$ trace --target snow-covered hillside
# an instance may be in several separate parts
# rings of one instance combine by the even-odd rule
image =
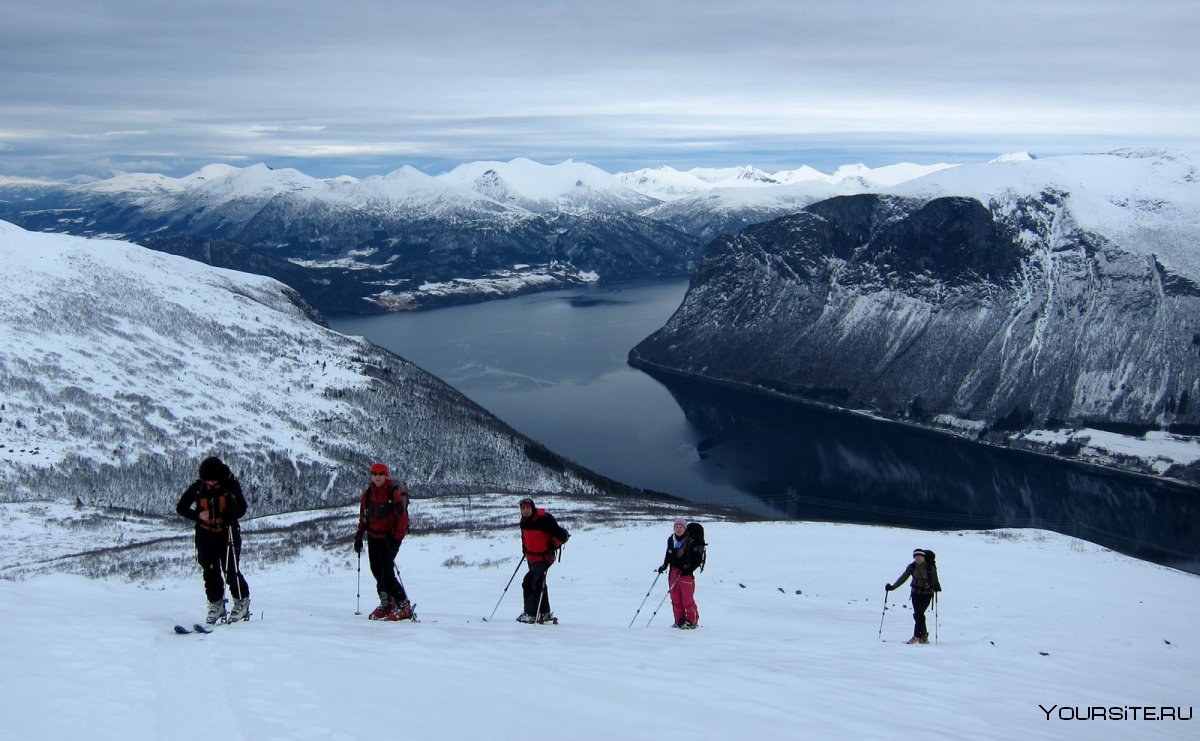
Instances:
[[[72,739],[84,728],[89,739],[333,738],[522,739],[545,734],[582,741],[676,736],[692,739],[880,739],[929,737],[963,739],[1194,739],[1196,688],[1200,682],[1200,578],[1117,555],[1085,542],[1041,531],[928,532],[814,523],[738,523],[708,519],[709,564],[696,580],[702,627],[694,631],[671,630],[665,579],[655,575],[675,511],[630,508],[614,522],[612,507],[556,498],[538,502],[557,514],[573,535],[548,582],[559,626],[517,625],[521,572],[503,593],[519,562],[515,496],[478,510],[460,498],[415,501],[413,510],[431,523],[445,517],[458,525],[418,530],[402,546],[397,563],[421,622],[370,623],[370,576],[359,577],[350,544],[351,509],[331,511],[337,542],[302,549],[286,562],[266,559],[263,544],[288,539],[249,522],[243,561],[257,618],[207,635],[174,635],[171,625],[196,621],[204,599],[187,529],[180,519],[166,541],[124,550],[131,563],[146,549],[176,557],[164,570],[131,583],[119,571],[108,580],[53,574],[0,583],[1,658],[7,678],[0,702],[6,739]],[[898,578],[915,546],[936,550],[944,590],[928,620],[936,645],[905,646],[913,625],[905,587],[891,594],[885,612],[883,584]],[[43,522],[0,505],[10,533],[37,531]],[[0,547],[4,566],[12,564],[8,537]]]
[[[362,339],[342,336],[323,326],[295,292],[275,280],[215,268],[122,242],[32,233],[0,221],[0,365],[5,383],[0,413],[0,500],[40,499],[46,495],[162,512],[192,479],[199,459],[212,453],[226,456],[261,512],[313,507],[360,485],[357,476],[373,458],[388,461],[414,483],[436,489],[477,491],[482,486],[534,491],[586,491],[607,486],[520,436],[437,379]]]

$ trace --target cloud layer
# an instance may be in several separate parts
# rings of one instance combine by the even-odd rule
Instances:
[[[0,76],[0,173],[37,176],[101,175],[113,170],[152,170],[180,176],[210,162],[295,166],[317,176],[378,174],[408,163],[436,173],[464,161],[525,156],[549,162],[575,157],[612,170],[669,164],[685,166],[748,164],[774,169],[849,157],[869,163],[948,156],[963,161],[1015,149],[1067,151],[1188,141],[1200,130],[1197,36],[1200,32],[1200,5],[1167,0],[1141,2],[1016,0],[991,7],[956,1],[868,0],[844,4],[787,0],[626,2],[385,2],[381,0],[161,3],[144,0],[31,2],[0,0],[0,37],[6,72]]]

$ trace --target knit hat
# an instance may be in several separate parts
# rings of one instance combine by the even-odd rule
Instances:
[[[376,462],[370,467],[369,472],[372,474],[380,473],[385,475],[389,475],[389,470],[387,466],[380,462]]]
[[[913,550],[913,557],[920,556],[924,557],[926,555],[924,550],[919,548]]]
[[[677,518],[674,522],[674,526],[684,526],[686,529],[688,522],[685,518]]]
[[[227,478],[230,472],[227,466],[217,457],[212,456],[203,460],[199,467],[198,475],[200,480],[207,481],[218,481]]]

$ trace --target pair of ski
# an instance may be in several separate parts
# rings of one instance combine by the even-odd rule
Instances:
[[[213,632],[212,628],[203,624],[197,623],[190,628],[178,624],[174,626],[174,632],[181,635],[194,633],[209,634]]]
[[[200,623],[195,623],[190,628],[180,624],[174,625],[174,632],[181,635],[194,633],[205,634],[210,634],[214,632],[215,625],[208,625]],[[225,624],[231,624],[237,622],[242,622],[248,620],[248,617],[241,620],[228,621],[221,621]]]

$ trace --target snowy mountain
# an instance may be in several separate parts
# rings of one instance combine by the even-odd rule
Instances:
[[[874,412],[880,415],[1014,443],[1012,430],[1116,425],[1134,429],[1200,430],[1200,250],[1200,185],[1194,157],[1184,154],[1122,152],[1106,155],[1007,161],[942,171],[896,187],[892,194],[839,197],[711,243],[678,313],[630,354],[634,364]],[[1167,474],[1200,481],[1200,471],[1174,469]],[[1075,455],[1079,447],[1064,445],[1050,450]]]
[[[343,501],[362,484],[362,472],[372,459],[386,460],[419,489],[431,492],[488,490],[601,492],[623,489],[567,462],[520,435],[437,379],[365,340],[332,333],[292,289],[271,279],[219,269],[123,242],[33,233],[0,221],[0,333],[0,359],[5,389],[0,411],[0,479],[6,481],[0,501],[55,498],[156,512],[169,511],[205,455],[221,454],[244,482],[253,507],[260,514],[310,508]]]
[[[772,220],[798,211],[809,205],[834,196],[874,192],[953,167],[946,164],[924,166],[906,163],[872,169],[860,164],[839,167],[833,174],[826,174],[807,166],[770,174],[751,168],[698,168],[681,173],[667,168],[640,171],[620,176],[630,187],[659,197],[665,202],[644,211],[646,215],[700,238],[707,243],[721,234],[735,234],[747,226]]]
[[[703,741],[825,739],[1187,739],[1195,737],[1195,688],[1200,677],[1200,577],[1124,557],[1077,539],[1037,530],[931,532],[822,523],[739,523],[694,512],[555,497],[539,500],[573,532],[562,560],[549,571],[549,589],[559,626],[518,625],[519,583],[504,584],[520,568],[514,497],[415,499],[411,508],[420,521],[396,560],[421,622],[368,622],[370,576],[361,577],[348,541],[354,518],[350,507],[248,521],[242,567],[251,584],[253,620],[201,635],[174,635],[172,624],[195,622],[205,599],[184,521],[98,523],[91,508],[0,505],[6,528],[0,564],[0,618],[6,630],[0,653],[9,681],[0,697],[8,738],[73,739],[83,727],[94,741],[303,738],[527,739],[532,728],[566,739],[642,739],[665,733]],[[679,515],[707,522],[708,566],[696,577],[701,629],[673,631],[666,577],[655,579],[672,518]],[[886,596],[882,587],[901,573],[914,546],[936,550],[943,591],[927,619],[935,644],[904,646],[913,626],[907,586]],[[70,555],[32,569],[52,573],[12,580],[13,565],[44,559],[47,521],[59,525],[53,553]]]
[[[407,166],[381,177],[315,179],[293,169],[274,170],[262,164],[241,168],[213,164],[182,178],[128,172],[103,181],[66,183],[0,178],[0,217],[31,230],[128,239],[163,249],[180,239],[237,243],[275,260],[287,260],[320,273],[296,286],[318,309],[345,312],[426,307],[583,283],[688,274],[696,267],[703,244],[717,234],[794,211],[815,200],[893,182],[902,171],[911,177],[946,166],[901,165],[871,170],[858,165],[852,176],[826,176],[808,168],[772,175],[750,167],[610,174],[589,164],[570,161],[549,165],[518,158],[509,162],[474,162],[433,178]],[[253,272],[264,264],[249,259],[232,267]],[[292,271],[272,270],[269,276],[289,280]],[[327,291],[311,291],[312,284],[333,286]]]

